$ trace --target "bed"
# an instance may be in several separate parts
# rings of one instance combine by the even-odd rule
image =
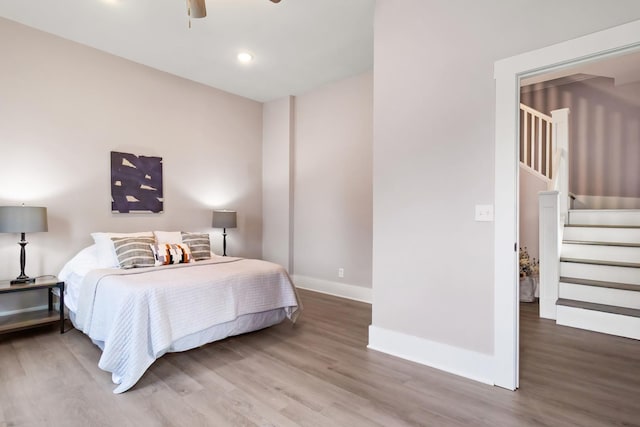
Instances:
[[[262,260],[215,256],[194,262],[125,269],[112,266],[104,269],[104,262],[100,262],[99,245],[95,244],[83,250],[65,265],[58,277],[65,282],[65,305],[74,326],[86,334],[103,351],[97,366],[112,374],[112,381],[117,385],[113,393],[122,393],[133,387],[153,362],[167,352],[184,351],[231,336],[266,328],[288,319],[295,322],[302,309],[295,287],[283,267]]]

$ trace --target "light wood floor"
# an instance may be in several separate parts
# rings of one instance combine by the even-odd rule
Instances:
[[[536,317],[537,304],[522,304],[521,329],[521,388],[514,392],[482,384],[366,349],[370,310],[368,305],[301,290],[305,312],[295,327],[287,322],[263,331],[232,338],[183,353],[168,354],[156,361],[133,389],[121,395],[113,395],[110,375],[97,367],[100,352],[86,336],[74,329],[61,336],[53,326],[0,337],[0,426],[299,426],[540,426],[640,426],[640,342],[558,326]]]

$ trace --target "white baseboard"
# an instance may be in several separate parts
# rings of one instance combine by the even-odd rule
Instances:
[[[428,366],[457,375],[490,385],[494,385],[494,357],[492,356],[448,345],[389,330],[371,325],[369,329],[369,343],[368,348]]]
[[[549,319],[555,320],[557,316],[556,311],[556,305],[557,297],[555,296],[551,298],[547,298],[541,296],[539,300],[539,314],[540,318]]]
[[[344,283],[329,281],[311,277],[293,274],[292,279],[296,287],[331,295],[354,300],[371,304],[372,302],[372,289]]]

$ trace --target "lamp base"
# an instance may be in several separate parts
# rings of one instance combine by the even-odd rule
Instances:
[[[26,277],[19,277],[15,279],[10,281],[10,284],[13,285],[19,284],[34,283],[36,280],[36,278]]]
[[[223,256],[227,257],[226,252],[226,236],[227,236],[226,232],[226,228],[223,228]]]

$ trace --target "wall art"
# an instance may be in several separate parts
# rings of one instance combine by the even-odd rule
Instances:
[[[111,151],[111,181],[112,213],[163,213],[163,205],[162,157],[139,156],[132,154]]]

